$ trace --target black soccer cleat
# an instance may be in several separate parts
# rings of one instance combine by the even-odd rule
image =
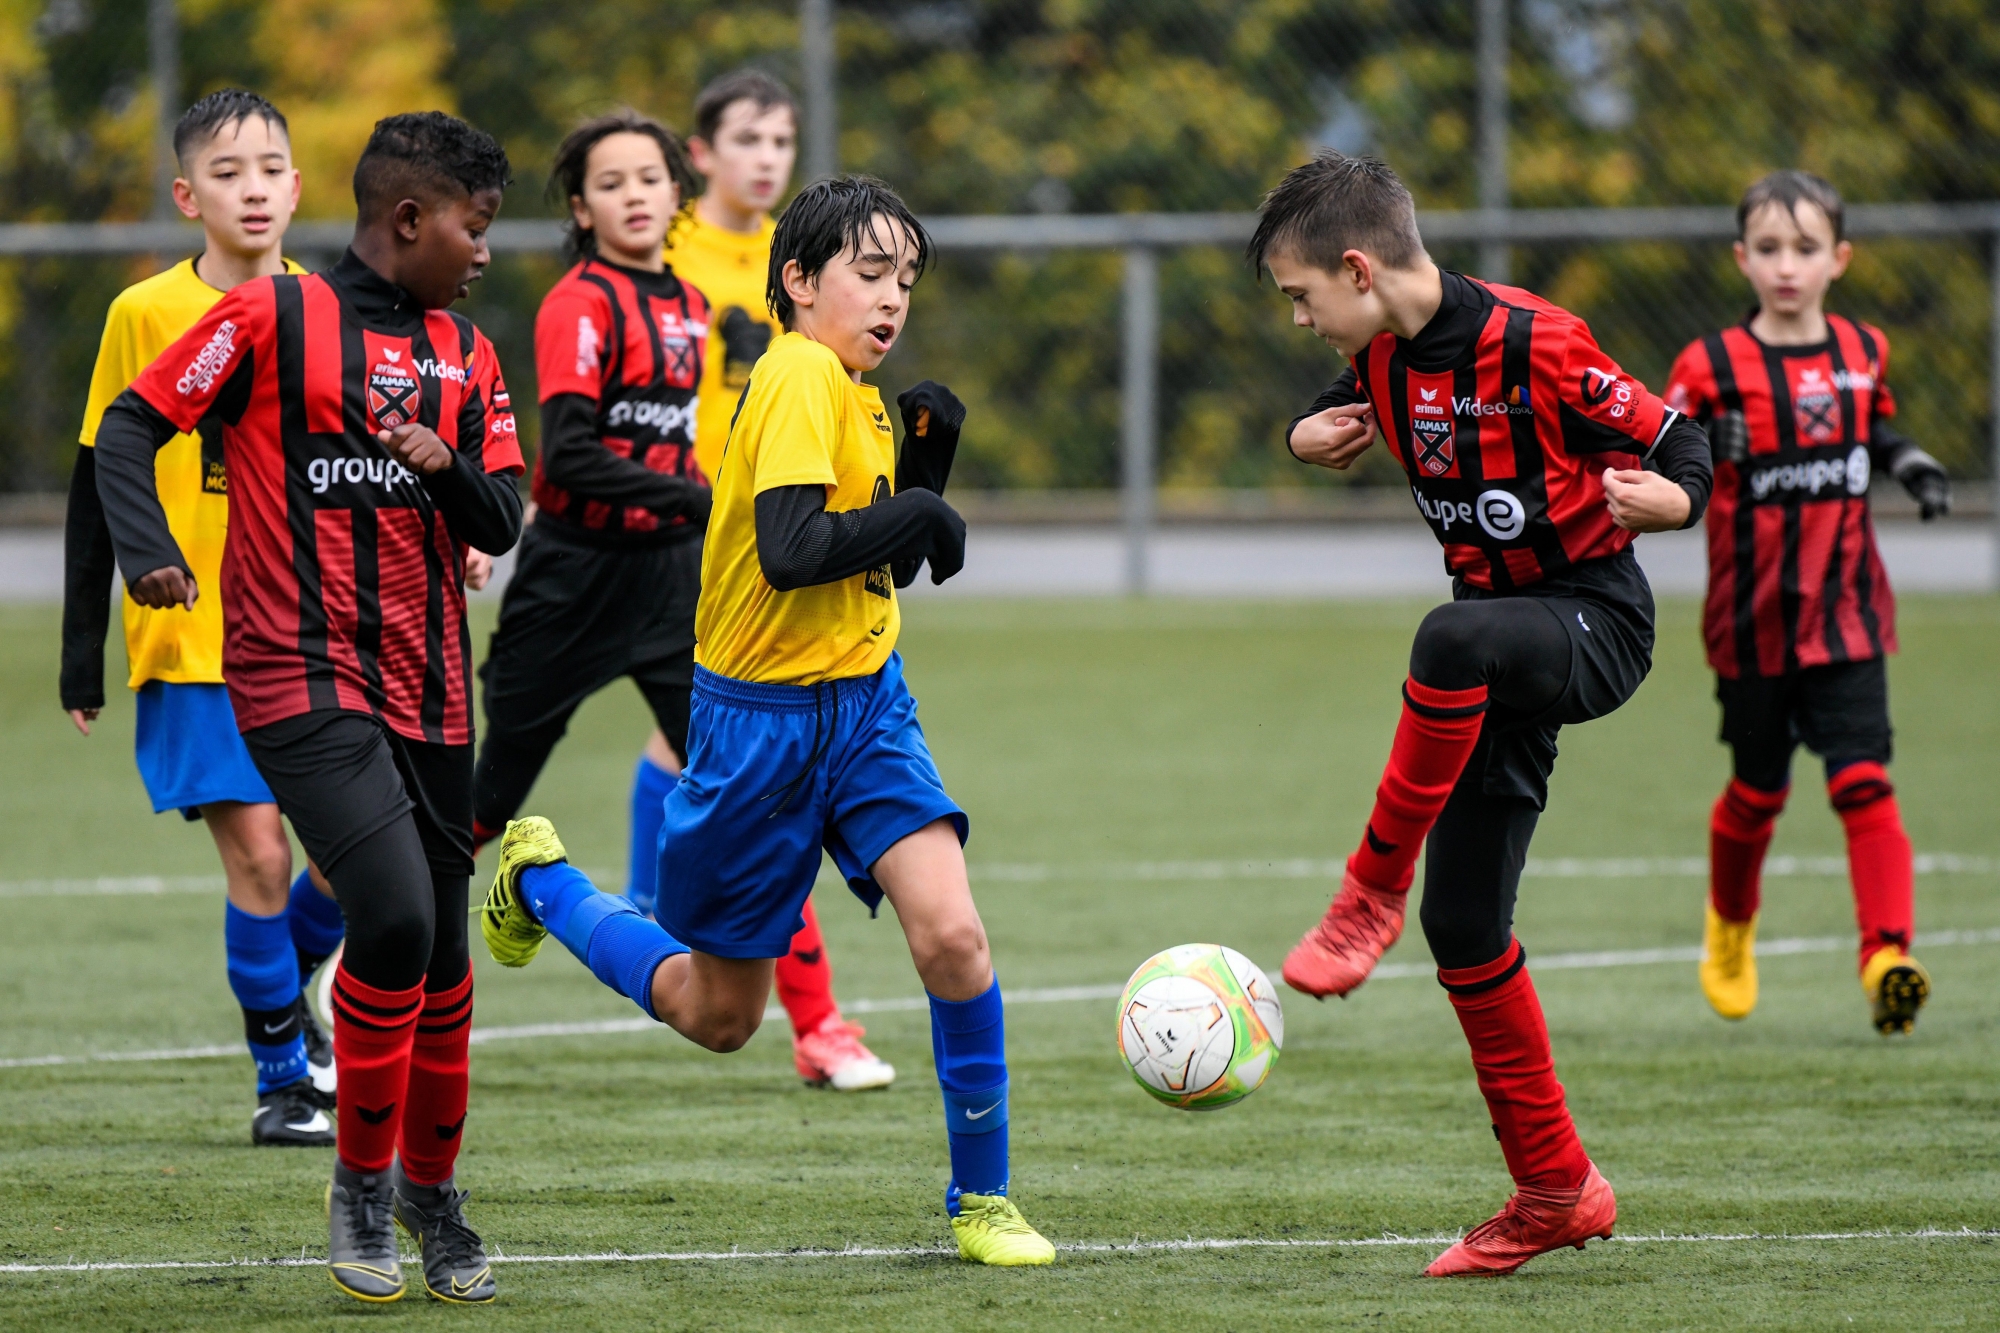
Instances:
[[[320,1023],[309,1000],[302,994],[298,1000],[301,1032],[306,1048],[308,1067],[307,1079],[317,1103],[322,1109],[332,1110],[336,1108],[337,1080],[333,1043],[330,1035]]]
[[[328,1193],[329,1225],[329,1275],[340,1290],[364,1302],[384,1303],[402,1299],[405,1289],[393,1218],[392,1191],[388,1172],[362,1175],[337,1160]]]
[[[405,1177],[399,1160],[392,1169],[394,1220],[420,1244],[425,1287],[430,1297],[450,1303],[489,1303],[497,1297],[496,1285],[480,1239],[466,1221],[462,1207],[470,1192],[457,1190],[452,1179],[434,1187],[416,1184]]]
[[[335,1129],[309,1079],[301,1080],[261,1095],[252,1123],[252,1143],[262,1146],[331,1147],[335,1142]]]

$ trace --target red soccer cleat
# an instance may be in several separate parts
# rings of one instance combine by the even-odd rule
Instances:
[[[1568,1246],[1583,1250],[1588,1239],[1610,1239],[1618,1212],[1614,1192],[1593,1164],[1582,1187],[1568,1190],[1545,1190],[1520,1187],[1498,1215],[1477,1227],[1429,1265],[1424,1274],[1430,1277],[1508,1275],[1536,1256]]]
[[[1408,892],[1388,892],[1365,884],[1349,872],[1321,923],[1307,933],[1286,958],[1283,968],[1284,981],[1295,989],[1318,998],[1334,995],[1344,996],[1365,981],[1384,952],[1398,940],[1403,929]]]

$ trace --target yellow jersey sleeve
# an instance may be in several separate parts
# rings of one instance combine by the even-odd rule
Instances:
[[[760,386],[751,420],[738,419],[738,429],[746,444],[745,458],[751,469],[751,496],[777,487],[809,484],[838,485],[833,456],[842,429],[842,400],[850,382],[830,355],[824,358],[765,357],[758,372],[768,376],[769,384]],[[747,413],[753,404],[747,399],[744,404]]]
[[[131,297],[135,289],[128,289],[115,298],[107,314],[106,322],[90,384],[79,443],[93,447],[104,412],[150,361],[141,357],[141,341]]]

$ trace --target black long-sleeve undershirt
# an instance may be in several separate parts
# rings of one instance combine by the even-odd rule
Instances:
[[[913,581],[919,561],[930,560],[933,582],[940,583],[963,568],[964,520],[940,497],[926,489],[912,488],[859,509],[827,512],[825,486],[810,484],[770,488],[755,497],[755,520],[759,562],[765,578],[778,592],[835,582],[883,565],[896,565],[897,587]]]
[[[59,691],[64,710],[102,709],[104,702],[104,656],[111,618],[116,556],[98,492],[95,448],[80,445],[69,491],[65,530],[65,577]]]
[[[597,424],[598,402],[584,394],[557,394],[542,405],[542,472],[549,483],[582,498],[650,510],[662,518],[687,517],[698,527],[705,526],[712,501],[712,491],[692,478],[653,471],[642,463],[616,455],[604,446]]]

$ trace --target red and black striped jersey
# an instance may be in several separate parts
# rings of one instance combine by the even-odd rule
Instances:
[[[601,458],[564,466],[564,453],[597,447],[655,474],[709,487],[694,454],[697,401],[709,324],[708,302],[696,288],[676,278],[671,269],[655,274],[588,258],[569,271],[544,298],[535,325],[540,400],[545,406],[562,395],[579,395],[595,405],[593,440],[545,440],[535,467],[532,494],[542,516],[592,535],[643,540],[648,533],[676,539],[698,529],[686,510],[633,502],[646,494],[643,475],[630,478]],[[679,498],[686,487],[664,492]]]
[[[1756,337],[1745,323],[1698,339],[1681,352],[1670,373],[1667,402],[1700,421],[1740,413],[1745,444],[1740,457],[1719,451],[1712,504],[1706,516],[1710,575],[1703,622],[1708,661],[1722,677],[1781,675],[1817,665],[1870,659],[1895,651],[1894,600],[1878,549],[1867,495],[1871,472],[1871,435],[1897,408],[1887,383],[1888,341],[1879,329],[1829,313],[1827,341],[1815,345],[1771,346]]]
[[[469,745],[471,654],[463,591],[464,546],[452,535],[431,491],[454,469],[518,474],[523,470],[513,413],[493,347],[462,315],[420,308],[350,253],[331,274],[261,278],[234,288],[135,381],[131,392],[182,431],[206,419],[219,421],[231,485],[221,593],[225,612],[224,672],[239,728],[246,731],[314,710],[367,712],[410,740]],[[419,481],[374,436],[410,421],[431,428],[457,455],[451,470]]]
[[[1443,546],[1448,572],[1477,588],[1503,592],[1532,586],[1580,565],[1625,552],[1635,535],[1615,525],[1607,510],[1600,477],[1608,469],[1637,468],[1678,416],[1601,351],[1582,319],[1519,288],[1489,284],[1446,271],[1441,309],[1415,340],[1384,331],[1369,343],[1313,409],[1367,399],[1386,444],[1403,467],[1420,510]]]

